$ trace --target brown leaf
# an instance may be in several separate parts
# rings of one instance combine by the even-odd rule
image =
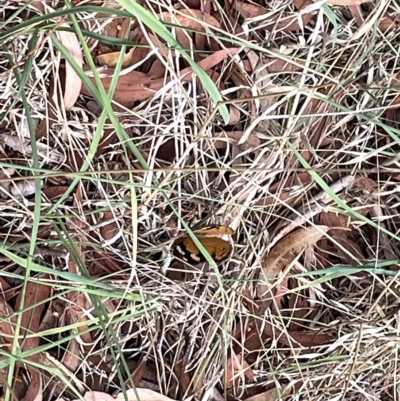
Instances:
[[[64,194],[69,187],[67,186],[56,186],[52,187],[48,187],[43,189],[42,192],[49,200],[53,200],[58,197]]]
[[[79,356],[80,350],[79,352],[80,348],[78,341],[75,339],[73,339],[69,342],[67,350],[63,356],[62,359],[62,363],[69,371],[74,372],[80,366],[81,362]]]
[[[294,332],[304,330],[306,322],[306,317],[310,316],[313,310],[311,305],[309,301],[309,297],[301,296],[297,292],[289,294],[289,310],[291,311],[290,316],[289,332],[293,333]],[[298,280],[294,280],[295,282],[294,288],[299,286]]]
[[[380,20],[378,25],[379,29],[383,31],[392,30],[396,30],[399,28],[400,24],[400,15],[397,15],[393,17],[385,17],[381,20]]]
[[[118,229],[118,227],[116,223],[114,218],[114,214],[110,211],[105,211],[103,217],[103,221],[106,221],[111,220],[111,222],[101,228],[100,232],[103,239],[107,241],[112,239],[115,235],[115,234]]]
[[[121,52],[119,50],[118,52],[114,52],[106,53],[96,56],[95,60],[96,60],[97,64],[101,66],[115,67],[117,64],[120,57]],[[135,49],[133,47],[129,52],[124,54],[122,62],[122,68],[126,68],[127,67],[131,64],[133,53]]]
[[[277,274],[293,261],[296,256],[305,249],[312,246],[323,237],[322,236],[331,228],[324,226],[312,226],[314,227],[300,228],[290,233],[278,242],[264,259],[263,263],[262,278],[268,281],[275,278]]]
[[[4,299],[1,295],[0,297],[0,327],[1,343],[4,347],[5,344],[10,351],[11,349],[11,344],[13,340],[14,331],[14,327],[17,321],[16,317],[13,310]]]
[[[179,383],[179,389],[181,396],[178,398],[182,398],[185,395],[189,393],[191,383],[192,379],[190,373],[186,371],[187,365],[188,365],[188,361],[186,356],[183,356],[183,358],[179,360],[175,365],[174,363],[174,371],[176,376]]]
[[[291,189],[299,186],[304,187],[312,181],[310,173],[306,171],[307,172],[297,172],[292,174],[283,180],[277,182],[272,185],[269,189],[270,192],[274,194],[278,192],[279,193],[285,190]]]
[[[349,252],[345,252],[334,244],[334,245],[345,264],[353,265],[357,265],[360,261],[364,260],[364,256],[360,246],[351,239],[351,233],[352,227],[350,218],[344,215],[331,212],[324,213],[321,213],[319,217],[319,223],[331,227],[330,234],[333,239],[343,248]]]
[[[213,135],[216,138],[226,138],[226,140],[218,140],[214,142],[214,146],[218,149],[222,149],[227,147],[227,143],[237,146],[241,151],[252,150],[258,148],[261,144],[261,140],[255,135],[249,135],[247,139],[244,143],[238,145],[237,143],[242,139],[244,131],[224,131],[222,132],[214,132]]]
[[[206,24],[219,28],[220,28],[220,24],[215,18],[210,15],[199,10],[189,9],[182,9],[176,14],[171,14],[171,12],[165,12],[158,15],[160,19],[166,22],[170,22],[175,24],[179,23],[183,27],[189,28],[197,30],[205,31],[205,25]],[[198,21],[202,21],[206,23],[204,24]]]
[[[154,79],[146,74],[137,71],[133,71],[125,75],[121,76],[120,75],[116,88],[113,99],[117,102],[127,107],[131,107],[135,101],[145,100],[152,97],[160,89],[166,85],[171,79],[170,77],[167,79],[162,78],[158,79]],[[198,63],[199,67],[206,71],[211,69],[225,59],[229,55],[234,55],[241,50],[237,48],[231,48],[218,51],[209,56]],[[189,67],[181,71],[180,76],[180,81],[188,81],[192,79],[193,71],[191,67]],[[110,68],[110,76],[101,79],[106,90],[108,90],[112,79],[112,68]],[[89,91],[84,85],[82,88],[82,94],[90,95]],[[95,84],[95,78],[91,77],[92,82]]]
[[[40,339],[39,336],[33,336],[34,333],[38,333],[40,328],[41,316],[45,306],[44,300],[48,299],[50,295],[50,286],[40,284],[32,282],[28,282],[26,288],[24,301],[22,298],[23,292],[21,291],[17,297],[16,306],[16,312],[23,306],[25,308],[37,304],[34,308],[31,308],[22,313],[20,335],[23,336],[29,334],[22,344],[22,350],[26,351],[38,348]],[[42,390],[42,381],[41,374],[37,369],[37,368],[27,364],[27,368],[30,372],[31,378],[27,393],[22,401],[32,401],[41,400]],[[29,360],[38,363],[40,362],[40,354],[36,353],[26,358]]]
[[[64,101],[65,109],[70,110],[75,104],[80,94],[82,82],[78,75],[72,67],[69,62],[66,62],[65,73],[65,80]],[[61,42],[73,58],[76,63],[81,68],[83,64],[83,57],[81,47],[77,37],[74,32],[70,32],[58,30],[57,29],[56,34]],[[62,24],[61,26],[68,27],[68,24]]]
[[[275,401],[282,400],[284,396],[285,397],[288,397],[293,391],[294,390],[292,386],[287,386],[287,387],[279,390],[279,392],[277,388],[273,388],[265,392],[256,395],[245,399],[244,401]]]
[[[266,9],[263,7],[255,4],[242,2],[240,1],[234,1],[233,3],[233,7],[240,13],[242,17],[246,18],[250,18],[266,14]]]
[[[114,19],[105,27],[105,31],[104,33],[108,36],[112,36],[118,38],[123,39],[126,37],[126,33],[127,31],[130,27],[130,18],[124,17],[120,17],[116,18],[112,18]]]
[[[261,323],[253,324],[246,336],[244,348],[250,352],[260,350],[268,339],[273,339],[279,343],[289,347],[309,347],[322,345],[331,341],[333,337],[329,334],[310,331],[308,332],[287,332],[286,330],[282,330],[268,322],[264,321],[261,326]]]
[[[226,363],[225,372],[225,388],[229,389],[235,386],[236,388],[238,385],[238,377],[244,375],[248,380],[252,381],[256,380],[254,374],[250,366],[244,358],[243,353],[238,353],[227,359]]]
[[[110,395],[106,393],[94,391],[89,391],[91,392],[86,392],[83,397],[84,401],[114,401],[114,398]],[[73,400],[76,401],[81,401],[79,400]]]
[[[270,24],[268,24],[263,28],[269,30],[273,29],[280,30],[287,33],[290,32],[300,30],[310,22],[314,15],[311,12],[306,14],[304,12],[302,13],[294,12],[296,13],[284,13],[281,18],[279,18],[277,24],[275,21]],[[300,10],[313,3],[309,0],[293,0],[293,3],[298,10]],[[299,16],[303,23],[300,25],[298,20]]]
[[[364,20],[361,8],[359,5],[354,5],[356,6],[349,6],[348,8],[351,14],[356,22],[357,26],[359,26],[359,27],[363,24]]]
[[[130,389],[125,392],[127,393],[119,393],[115,399],[118,401],[125,401],[125,394],[128,401],[175,401],[170,398],[149,389],[141,388],[134,389]],[[138,396],[137,398],[136,393]]]
[[[271,281],[305,249],[312,246],[322,238],[323,236],[330,228],[325,226],[312,226],[314,227],[301,228],[293,231],[280,240],[272,249],[268,255],[264,258],[258,284],[257,283],[256,289],[257,295],[260,300],[259,305],[260,309],[259,312],[262,316],[271,301],[264,298],[271,298]]]
[[[24,335],[25,333],[29,335],[23,343],[22,346],[22,350],[25,351],[33,349],[38,346],[40,338],[32,335],[33,333],[37,333],[39,331],[40,323],[40,319],[45,306],[44,300],[48,299],[50,295],[50,286],[40,284],[32,282],[28,282],[25,293],[25,298],[23,303],[24,307],[31,306],[40,302],[40,304],[24,312],[23,312],[21,320],[21,329],[20,334]],[[17,312],[22,305],[22,298],[23,292],[21,291],[18,296],[16,302],[16,310]],[[38,361],[39,356],[40,355],[36,354],[31,357]]]
[[[393,123],[397,123],[399,122],[398,111],[400,107],[400,96],[396,96],[391,102],[390,105],[391,106],[387,108],[386,113],[386,117],[389,122],[393,124]],[[399,78],[398,76],[397,79]]]
[[[278,202],[277,198],[282,201],[288,201],[288,200],[292,194],[289,192],[281,192],[274,196],[267,196],[259,199],[256,203],[257,206],[269,206],[274,204]]]
[[[286,60],[269,58],[265,58],[263,61],[264,64],[267,64],[267,68],[268,72],[273,73],[290,72],[297,71],[301,69],[302,68],[290,62],[290,60]],[[297,64],[303,64],[301,60],[297,60]]]
[[[68,324],[74,324],[78,322],[83,322],[87,321],[87,317],[86,313],[87,307],[87,299],[84,293],[77,291],[70,291],[67,295],[69,302],[69,306],[65,312],[66,320]],[[67,227],[73,232],[77,231],[77,229],[80,229],[76,238],[77,242],[76,250],[79,258],[85,263],[86,257],[85,247],[81,246],[86,240],[86,235],[83,233],[87,223],[76,215],[67,221]],[[86,332],[88,328],[87,324],[82,324],[77,327],[77,329],[81,334],[82,341],[86,344],[91,344],[92,340],[90,332]],[[82,184],[80,183],[77,187],[75,194],[74,202],[73,206],[76,211],[82,210],[80,206],[83,198],[82,191]],[[69,272],[76,274],[80,273],[75,261],[71,256],[68,262],[68,268]]]
[[[373,0],[327,0],[326,3],[330,5],[347,6],[357,6],[362,4],[365,3],[371,2]]]
[[[145,358],[143,358],[139,363],[132,374],[132,380],[135,386],[137,387],[143,378],[147,366],[147,362]],[[129,383],[126,384],[129,385]]]
[[[298,9],[296,10],[300,10],[313,3],[309,0],[293,0],[293,5]]]

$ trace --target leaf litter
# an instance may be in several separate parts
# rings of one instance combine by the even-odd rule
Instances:
[[[371,2],[351,1],[228,2],[189,1],[186,8],[177,3],[142,4],[161,21],[178,42],[209,75],[231,111],[228,123],[223,123],[207,91],[178,49],[168,46],[152,29],[134,18],[119,15],[121,2],[72,2],[104,88],[109,89],[123,43],[127,46],[112,105],[117,120],[106,119],[97,149],[91,149],[102,111],[83,79],[57,51],[48,32],[55,33],[93,85],[98,83],[88,65],[69,15],[48,18],[46,29],[31,20],[38,15],[61,10],[63,6],[40,1],[28,3],[19,15],[17,2],[6,1],[0,7],[4,29],[4,57],[0,58],[2,171],[1,175],[2,247],[15,256],[1,256],[1,335],[3,348],[9,351],[16,328],[16,312],[23,300],[21,350],[27,355],[12,374],[14,392],[25,401],[40,399],[103,399],[189,399],[270,400],[284,393],[290,399],[391,398],[396,392],[392,345],[397,334],[398,286],[398,244],[397,98],[397,8],[389,1],[376,8]],[[233,255],[217,268],[186,266],[170,257],[175,238],[187,234],[182,220],[190,226],[224,224],[235,229]],[[37,230],[38,238],[34,255],[28,255],[29,241]],[[14,75],[15,69],[28,75],[21,90]],[[23,90],[27,96],[30,113],[15,96]],[[77,184],[73,181],[85,160],[89,167]],[[37,126],[34,135],[26,123],[29,112]],[[28,21],[35,29],[23,31],[13,28]],[[35,51],[28,50],[27,42],[37,34]],[[41,193],[36,195],[35,176],[40,175]],[[118,121],[127,133],[123,135],[112,122]],[[385,383],[375,371],[377,365],[384,373]],[[35,212],[40,216],[38,226],[33,226]],[[33,156],[38,156],[39,170],[34,167]],[[327,185],[322,188],[314,173]],[[39,155],[33,155],[33,140]],[[293,146],[302,158],[294,157]]]

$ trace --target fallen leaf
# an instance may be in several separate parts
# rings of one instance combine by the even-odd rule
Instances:
[[[236,125],[240,122],[241,116],[242,115],[239,109],[235,105],[231,105],[229,108],[229,119],[226,125]]]
[[[32,195],[36,192],[36,186],[34,180],[22,180],[24,181],[19,181],[15,183],[11,186],[10,191],[11,195],[15,197],[16,198],[26,197]],[[43,183],[43,182],[39,183],[42,187]]]
[[[399,28],[400,24],[400,15],[397,15],[393,17],[385,17],[381,20],[379,22],[378,26],[381,31],[393,30],[397,30]]]
[[[356,6],[349,6],[349,11],[353,17],[358,27],[359,27],[363,24],[364,20],[361,8],[359,5],[354,5]]]
[[[276,401],[281,400],[285,397],[287,397],[292,393],[294,389],[293,386],[287,386],[287,387],[279,390],[279,392],[277,388],[273,388],[265,392],[256,395],[245,399],[244,401]]]
[[[11,344],[13,340],[14,328],[17,321],[17,317],[14,314],[13,310],[2,296],[0,296],[0,334],[1,342],[2,346],[6,346],[11,351]]]
[[[321,333],[317,331],[299,332],[289,332],[286,330],[282,330],[268,322],[264,321],[263,323],[252,324],[246,334],[244,345],[244,349],[250,352],[261,350],[266,342],[271,339],[273,339],[279,343],[289,347],[310,347],[322,345],[329,342],[334,338],[330,335],[325,333]],[[236,351],[239,347],[235,347]]]
[[[149,389],[143,388],[136,388],[136,393],[133,388],[126,391],[127,394],[119,393],[116,398],[117,401],[125,401],[125,395],[128,401],[175,401],[170,398],[154,391]],[[139,396],[137,398],[136,394]]]
[[[110,395],[106,393],[94,391],[90,391],[85,393],[83,399],[86,401],[114,401],[114,398]],[[81,401],[77,399],[73,401]]]
[[[330,5],[347,6],[354,6],[361,5],[361,4],[370,2],[373,0],[327,0],[326,3]]]
[[[82,83],[80,78],[68,61],[66,61],[65,72],[64,106],[66,110],[70,110],[75,104],[80,94]],[[81,47],[77,37],[75,33],[66,31],[56,30],[56,34],[61,42],[72,57],[77,65],[81,68],[83,64],[83,57]],[[69,27],[69,24],[61,24],[62,27]]]
[[[117,102],[127,107],[131,107],[137,101],[145,100],[152,97],[172,79],[172,77],[156,79],[143,73],[136,71],[132,71],[119,77],[113,99]],[[235,48],[231,48],[218,51],[198,62],[199,67],[205,71],[209,70],[221,62],[229,55],[234,55],[242,49]],[[193,69],[189,67],[180,72],[179,76],[181,82],[191,80],[193,76]],[[110,76],[102,77],[102,83],[107,91],[110,86],[112,78],[111,78],[113,71],[110,71]],[[82,93],[86,95],[90,95],[90,91],[84,86],[82,86]],[[94,77],[90,77],[91,81],[96,85]]]
[[[65,317],[66,323],[72,325],[81,322],[82,324],[78,325],[77,330],[84,348],[91,349],[92,339],[91,333],[88,330],[88,325],[84,322],[88,321],[86,312],[88,308],[86,294],[78,291],[71,291],[67,293],[69,305],[65,312]],[[86,256],[85,247],[81,245],[87,240],[84,230],[87,223],[76,215],[67,221],[67,227],[71,232],[75,232],[79,229],[76,239],[76,252],[82,263],[86,263]],[[69,369],[73,371],[78,367],[81,362],[79,356],[79,346],[74,342],[78,341],[74,338],[69,344],[67,352],[68,356]],[[76,189],[73,206],[75,211],[80,211],[83,197],[82,192],[82,186],[80,183]],[[81,274],[73,257],[68,260],[68,271],[74,274]]]
[[[102,66],[115,67],[117,64],[120,57],[121,52],[117,51],[119,52],[114,52],[102,54],[97,56],[96,57],[95,59],[98,65]],[[131,64],[133,53],[135,49],[133,47],[129,52],[124,54],[122,64],[122,68],[126,68],[127,67]]]
[[[319,223],[331,227],[330,235],[343,249],[340,248],[337,244],[333,244],[337,252],[343,261],[345,263],[351,265],[357,265],[365,259],[362,250],[358,244],[354,242],[351,238],[353,228],[351,224],[351,219],[343,214],[338,214],[331,212],[324,212],[319,215]]]
[[[198,30],[205,31],[205,24],[220,28],[220,24],[215,18],[210,15],[199,10],[191,9],[183,9],[178,12],[180,13],[172,14],[169,11],[165,12],[158,15],[161,20],[175,24],[179,23],[183,28],[188,28]],[[203,23],[199,22],[202,21]]]
[[[257,206],[269,206],[278,203],[278,199],[282,201],[285,201],[285,203],[290,204],[289,198],[294,195],[290,192],[288,191],[286,192],[281,192],[274,196],[267,196],[259,199],[256,203]]]
[[[190,30],[206,32],[211,28],[206,25],[213,27],[220,28],[220,24],[217,19],[210,15],[205,10],[187,9],[181,9],[178,13],[172,14],[170,11],[159,14],[159,18],[164,21],[173,23],[175,25],[181,25],[182,29],[176,29],[176,38],[179,44],[185,49],[189,49],[194,46],[191,45]],[[197,50],[202,50],[204,47],[207,39],[206,36],[197,32],[194,34],[195,38],[195,46]],[[211,46],[216,52],[219,48],[214,39],[210,37]],[[194,56],[196,62],[198,61],[196,52]]]
[[[245,376],[248,380],[252,381],[256,380],[254,374],[250,366],[245,359],[242,353],[238,353],[227,359],[226,363],[225,372],[225,388],[229,389],[233,387],[238,387],[239,383],[238,382],[240,376]]]
[[[263,261],[262,272],[263,279],[267,281],[274,279],[279,272],[285,267],[293,261],[296,256],[306,248],[312,246],[321,239],[324,234],[329,231],[330,227],[324,226],[312,226],[314,227],[300,228],[290,233],[280,240],[273,248]]]
[[[271,281],[275,279],[278,274],[287,266],[303,251],[307,248],[312,246],[321,239],[326,232],[329,231],[330,227],[324,226],[312,226],[314,227],[301,228],[293,231],[284,237],[273,247],[268,255],[264,258],[258,284],[256,288],[257,295],[259,299],[259,314],[263,315],[268,306],[271,301]]]
[[[214,141],[214,147],[217,149],[221,149],[226,148],[228,143],[233,146],[237,146],[240,151],[245,151],[254,150],[261,145],[261,140],[255,135],[249,135],[245,142],[238,145],[238,142],[242,139],[244,131],[224,131],[220,132],[214,132],[213,137],[222,139]],[[222,140],[223,137],[226,140]]]
[[[70,187],[66,186],[60,186],[62,185],[58,186],[47,187],[42,190],[42,192],[49,200],[53,200],[58,197],[59,197],[65,193],[68,189]]]
[[[21,291],[18,296],[16,302],[16,313],[22,307],[31,306],[37,304],[35,307],[29,309],[22,313],[20,333],[22,338],[29,334],[22,343],[22,350],[25,351],[33,350],[38,348],[40,340],[40,336],[34,336],[34,334],[39,332],[42,313],[45,306],[45,300],[49,298],[51,291],[51,287],[49,286],[28,281],[25,293]],[[42,379],[41,372],[35,367],[27,363],[26,368],[30,371],[31,378],[27,393],[21,401],[40,401],[42,398]],[[36,363],[40,363],[40,354],[37,353],[25,358]],[[24,365],[19,363],[18,368]],[[24,299],[21,298],[24,294]],[[47,276],[42,277],[46,278]]]
[[[143,357],[141,361],[140,361],[135,369],[132,374],[132,380],[136,388],[138,386],[142,379],[146,370],[147,364],[147,360],[144,358]]]
[[[115,235],[116,231],[118,227],[115,222],[114,215],[111,211],[105,211],[103,217],[103,221],[110,221],[110,222],[103,226],[100,231],[101,233],[102,238],[107,241],[111,240]]]
[[[293,0],[293,5],[298,9],[296,10],[300,10],[313,3],[309,0]]]
[[[19,290],[18,286],[12,286],[2,277],[0,277],[0,291],[5,300],[8,301],[15,296],[17,290],[18,291]],[[1,329],[0,331],[1,333]]]
[[[280,59],[276,58],[265,58],[263,61],[264,64],[266,64],[266,67],[269,73],[275,73],[290,72],[297,71],[301,70],[301,67],[292,63],[289,59],[285,60]],[[296,60],[297,65],[298,64],[302,64],[304,63],[300,60]]]
[[[14,150],[19,152],[25,155],[32,155],[32,150],[31,141],[29,137],[25,137],[21,138],[19,136],[6,134],[0,134],[0,141],[3,145],[7,145]],[[45,144],[38,141],[37,146],[37,150],[39,155],[45,164],[50,162],[57,163],[61,162],[64,158],[60,152]],[[25,133],[28,134],[28,132]]]
[[[396,96],[391,102],[389,107],[387,108],[386,113],[386,119],[392,124],[398,124],[400,119],[399,118],[398,112],[400,107],[400,96]],[[399,78],[397,75],[397,79]]]
[[[233,3],[233,7],[240,13],[243,18],[251,18],[263,15],[267,12],[265,8],[261,6],[255,4],[242,2],[240,1],[236,1],[234,2]]]
[[[179,398],[181,399],[186,395],[189,393],[192,380],[190,373],[186,370],[187,366],[189,363],[187,355],[185,355],[175,364],[174,365],[174,372],[176,376],[179,383]]]
[[[130,27],[130,18],[126,17],[116,17],[118,18],[113,18],[110,23],[107,24],[104,29],[104,34],[108,36],[111,36],[117,38],[124,39],[126,36],[127,31]],[[108,17],[110,15],[106,14],[105,13],[104,17]],[[100,14],[98,18],[101,18]]]
[[[276,20],[262,28],[269,30],[274,29],[274,30],[286,32],[286,33],[303,29],[311,20],[314,17],[315,11],[306,13],[304,10],[306,7],[313,4],[310,0],[293,0],[293,5],[297,8],[298,12],[288,13],[284,13],[278,18],[277,16],[277,23]],[[301,19],[301,24],[299,23],[299,19]],[[298,11],[302,10],[301,13]]]
[[[289,176],[283,180],[279,181],[275,183],[269,188],[269,192],[274,194],[279,193],[285,190],[291,190],[294,186],[296,191],[299,190],[296,188],[300,187],[304,188],[308,184],[312,182],[312,179],[310,173],[306,171],[307,172],[299,172],[293,173]]]

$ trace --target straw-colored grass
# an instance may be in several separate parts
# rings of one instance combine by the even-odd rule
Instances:
[[[82,7],[59,4],[49,20],[31,4],[11,1],[0,3],[0,144],[0,241],[3,301],[16,311],[0,307],[0,334],[4,334],[4,322],[12,322],[13,332],[3,338],[0,363],[4,400],[12,400],[16,392],[15,375],[23,382],[36,368],[43,377],[43,399],[74,399],[92,389],[115,395],[132,387],[147,387],[176,399],[224,399],[244,399],[271,390],[295,400],[396,400],[398,396],[398,334],[399,150],[398,105],[399,43],[397,29],[382,29],[381,20],[398,15],[398,4],[389,0],[357,6],[364,19],[358,27],[353,8],[313,2],[301,11],[315,18],[293,31],[279,23],[292,14],[295,22],[300,14],[291,2],[266,2],[264,15],[246,18],[214,1],[213,12],[219,12],[221,28],[197,21],[220,48],[239,47],[240,53],[227,57],[214,69],[219,78],[199,70],[195,45],[186,50],[177,41],[176,19],[166,23],[156,18],[162,12],[178,15],[186,3],[164,1],[138,3],[119,0],[107,3],[100,16],[100,2],[82,2]],[[132,107],[118,106],[112,100],[119,76],[125,73],[120,56],[108,94],[101,83],[102,72],[92,58],[106,24],[112,21],[111,6],[120,17],[136,13],[143,35],[158,34],[169,46],[167,51],[153,51],[165,68],[165,85],[148,99],[136,102]],[[252,309],[259,273],[265,257],[282,237],[297,227],[326,225],[332,229],[316,245],[301,252],[272,284],[278,292],[262,318]],[[226,262],[188,267],[177,262],[172,253],[174,241],[196,225],[225,224],[235,229],[233,253]],[[49,97],[51,79],[59,86],[59,71],[64,60],[71,63],[86,86],[92,88],[92,97],[81,95],[72,110],[65,111],[61,98],[54,104]],[[97,85],[83,72],[55,34],[61,15],[78,38]],[[246,338],[252,320],[272,330],[261,344],[249,350]],[[24,311],[32,310],[45,305],[38,334],[23,329]],[[48,298],[34,302],[26,295],[33,282],[50,287]],[[226,374],[233,358],[244,358],[233,388],[227,388]],[[178,77],[183,65],[194,67],[197,76],[184,83]],[[49,129],[40,141],[35,140],[36,126],[50,116]],[[309,333],[328,335],[329,340],[305,345]],[[123,53],[133,45],[131,40],[110,38]],[[33,350],[23,347],[29,336],[41,339]],[[97,152],[106,135],[115,137],[114,143]],[[23,144],[17,150],[9,138],[18,137]],[[21,360],[27,371],[18,372]],[[210,56],[209,46],[200,56]],[[144,68],[146,58],[135,69]],[[301,308],[312,311],[301,316]]]

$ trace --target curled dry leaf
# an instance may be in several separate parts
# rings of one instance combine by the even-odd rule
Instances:
[[[98,65],[103,66],[114,67],[116,66],[120,56],[121,52],[117,51],[119,52],[115,52],[107,53],[96,56],[96,61]],[[131,64],[133,53],[135,49],[133,47],[129,52],[124,54],[122,63],[122,67],[125,68],[127,67]]]
[[[322,238],[323,236],[330,228],[326,226],[312,226],[314,227],[301,228],[293,231],[280,240],[272,249],[268,255],[264,258],[260,274],[259,281],[256,287],[257,295],[260,300],[258,314],[263,315],[270,302],[265,300],[265,298],[270,298],[271,281],[275,279],[278,274],[287,266],[305,249],[312,246]]]

